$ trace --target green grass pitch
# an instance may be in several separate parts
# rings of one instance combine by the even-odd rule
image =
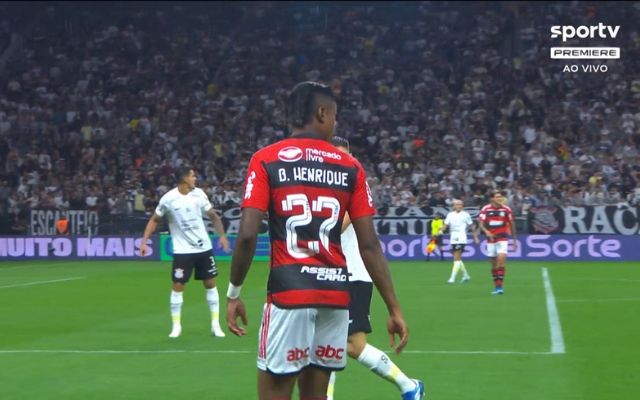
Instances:
[[[504,296],[493,296],[487,262],[466,262],[473,279],[467,284],[446,285],[451,262],[415,262],[391,262],[392,274],[411,332],[406,354],[391,357],[409,376],[424,379],[429,399],[438,400],[571,400],[640,399],[640,264],[612,262],[508,263]],[[169,339],[170,321],[168,306],[170,282],[170,263],[144,262],[57,261],[53,262],[1,262],[0,270],[0,399],[256,399],[256,366],[257,337],[267,273],[267,263],[254,263],[242,293],[249,312],[249,336],[219,339],[209,336],[209,313],[200,281],[188,283],[183,311],[183,336],[176,340]],[[400,399],[397,389],[350,359],[346,370],[337,376],[336,400]],[[548,268],[566,349],[566,353],[551,353],[552,342],[542,268]],[[374,294],[371,343],[388,351],[388,340],[384,330],[386,314],[378,295]],[[227,290],[229,263],[219,262],[221,298]],[[226,309],[223,300],[222,319]]]

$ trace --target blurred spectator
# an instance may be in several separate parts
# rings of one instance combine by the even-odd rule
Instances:
[[[522,217],[532,206],[557,205],[640,204],[640,79],[636,78],[640,60],[640,36],[635,28],[640,11],[630,5],[600,4],[597,17],[629,28],[618,38],[624,58],[610,62],[607,74],[566,74],[548,56],[548,22],[566,14],[585,15],[587,6],[581,3],[519,4],[517,17],[500,5],[426,2],[390,7],[383,5],[316,4],[155,6],[151,4],[134,8],[118,4],[96,7],[47,4],[25,40],[18,62],[7,63],[0,80],[0,213],[23,218],[30,208],[91,208],[114,214],[152,211],[159,197],[171,188],[173,167],[188,163],[197,167],[200,182],[217,208],[240,204],[244,174],[251,153],[285,136],[283,99],[297,81],[312,79],[330,83],[340,101],[338,132],[351,140],[353,152],[366,168],[377,206],[445,206],[456,196],[470,205],[482,205],[491,189],[508,189],[510,202]],[[0,49],[10,38],[11,24],[0,29]],[[19,220],[8,219],[14,229],[23,229]]]

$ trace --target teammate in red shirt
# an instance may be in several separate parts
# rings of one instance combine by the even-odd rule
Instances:
[[[513,251],[517,249],[516,229],[512,211],[508,206],[504,204],[505,199],[500,191],[496,191],[492,193],[490,203],[482,208],[478,217],[480,228],[488,238],[487,248],[489,256],[491,260],[493,280],[495,284],[495,288],[492,294],[504,294],[503,286],[508,248],[509,233],[513,240]]]
[[[290,399],[297,379],[301,399],[325,399],[330,371],[344,369],[347,356],[348,307],[350,302],[346,261],[342,252],[340,239],[343,216],[348,211],[358,239],[360,252],[370,274],[389,310],[387,326],[391,342],[395,346],[395,333],[401,337],[396,352],[403,350],[408,340],[408,330],[395,294],[389,271],[374,229],[372,217],[375,211],[363,168],[357,160],[329,144],[335,128],[337,107],[335,99],[328,86],[312,82],[302,82],[293,89],[287,101],[287,119],[292,128],[292,136],[258,151],[251,158],[248,170],[240,226],[232,259],[227,312],[228,327],[235,335],[242,336],[247,332],[236,323],[239,316],[246,326],[246,309],[239,297],[241,286],[249,270],[263,216],[268,211],[271,246],[270,271],[259,337],[258,366],[258,391],[260,400]]]

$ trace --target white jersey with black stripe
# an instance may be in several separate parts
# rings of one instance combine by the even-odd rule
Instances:
[[[373,282],[367,271],[360,255],[356,233],[351,223],[341,235],[341,246],[346,259],[347,267],[349,274],[349,281],[356,281]]]

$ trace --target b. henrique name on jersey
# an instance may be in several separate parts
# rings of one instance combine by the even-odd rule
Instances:
[[[298,184],[302,182],[313,183],[319,183],[331,186],[340,186],[345,188],[349,188],[349,173],[347,172],[309,167],[297,167],[288,168],[278,168],[278,177],[279,183],[284,183],[291,182],[295,184]]]

